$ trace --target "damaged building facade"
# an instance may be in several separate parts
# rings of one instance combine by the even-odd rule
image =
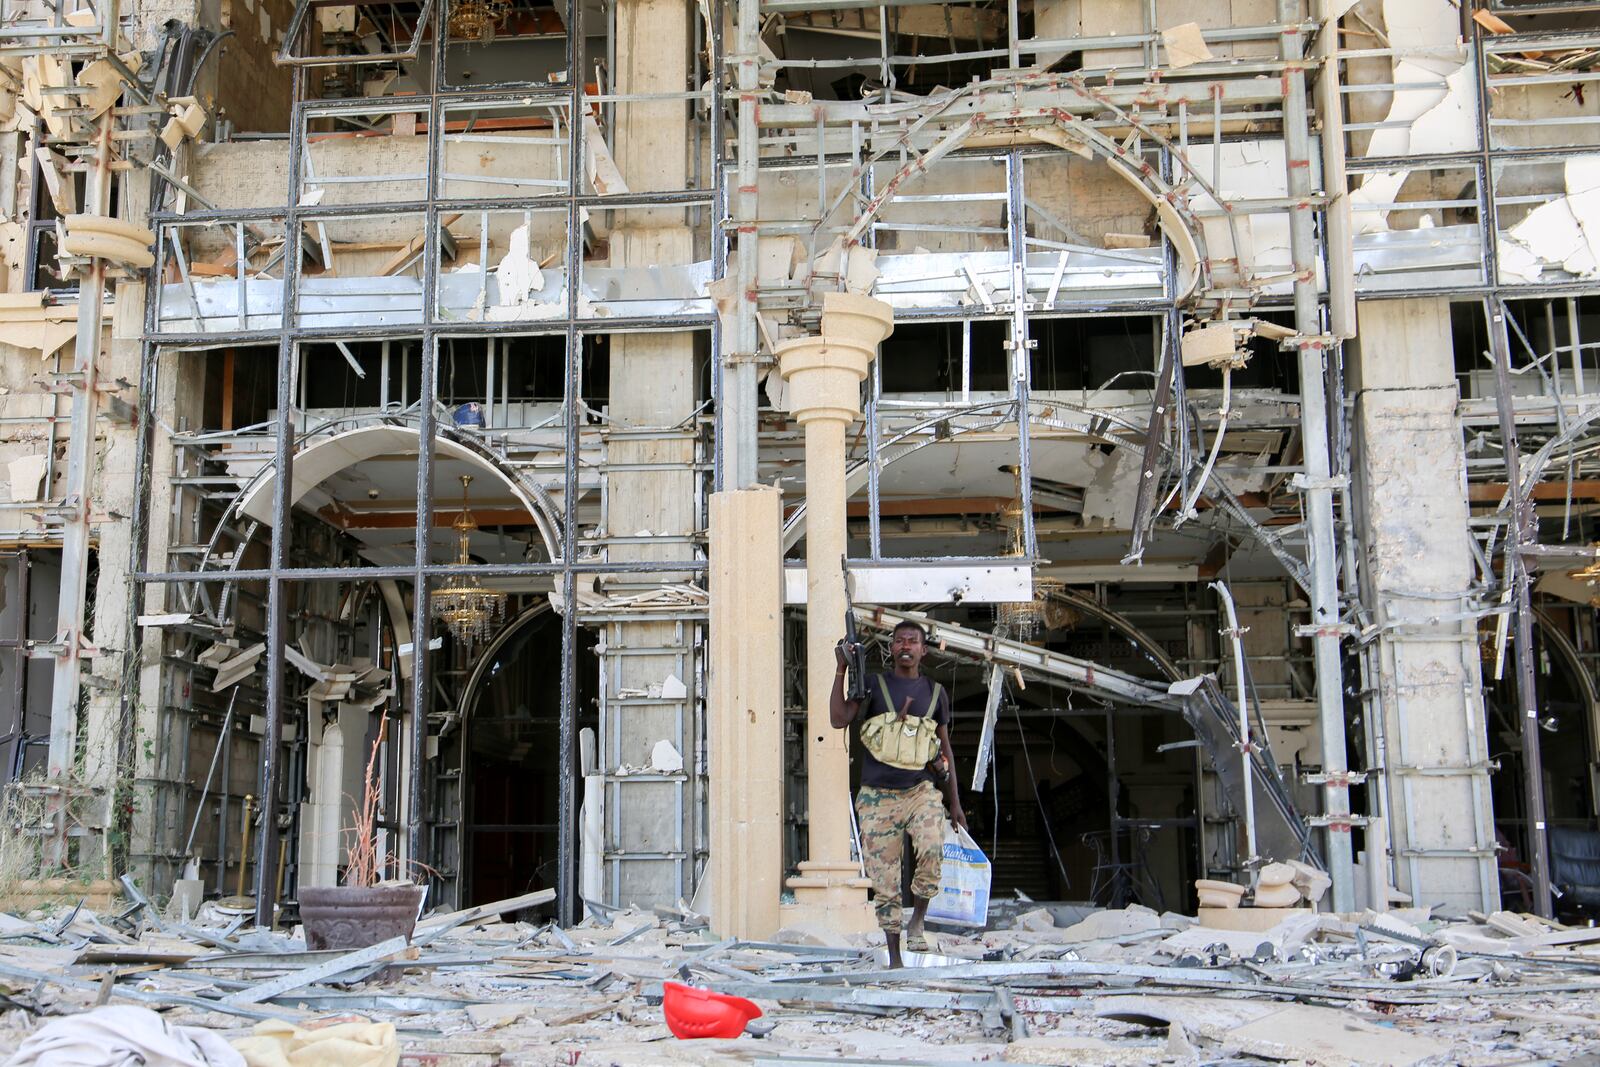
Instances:
[[[1245,882],[1261,861],[1299,859],[1327,869],[1340,912],[1385,895],[1490,912],[1507,893],[1548,914],[1551,849],[1596,825],[1600,469],[1600,5],[1436,0],[1037,0],[974,4],[829,0],[410,0],[350,5],[311,0],[7,5],[0,36],[2,254],[0,772],[36,877],[132,875],[147,891],[251,898],[258,918],[339,877],[369,758],[377,771],[382,862],[454,908],[553,887],[552,918],[572,923],[594,904],[695,907],[725,933],[760,937],[796,920],[860,929],[872,922],[851,838],[851,749],[827,724],[827,695],[848,603],[873,648],[905,617],[931,627],[933,673],[952,695],[963,802],[1001,894],[1191,911],[1196,878]]]

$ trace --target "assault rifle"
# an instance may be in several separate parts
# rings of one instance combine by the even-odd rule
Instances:
[[[868,698],[866,654],[858,636],[852,598],[850,594],[850,582],[846,558],[841,556],[841,567],[844,573],[844,591],[846,603],[845,620],[845,637],[839,644],[844,650],[848,672],[845,698],[849,701],[863,702]]]

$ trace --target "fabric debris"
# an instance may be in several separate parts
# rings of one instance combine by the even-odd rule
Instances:
[[[319,1029],[303,1029],[281,1021],[265,1021],[257,1026],[254,1035],[233,1043],[249,1067],[397,1067],[400,1054],[399,1042],[393,1024],[356,1022],[338,1024]]]
[[[147,1008],[121,1005],[100,1007],[84,1013],[55,1019],[24,1041],[7,1063],[7,1067],[121,1067],[138,1063],[150,1067],[246,1067],[246,1060],[220,1036],[208,1030],[171,1025],[162,1016]]]

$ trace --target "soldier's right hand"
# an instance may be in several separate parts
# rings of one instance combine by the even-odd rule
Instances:
[[[835,646],[836,659],[839,667],[844,668],[850,666],[852,654],[862,646],[841,639]]]

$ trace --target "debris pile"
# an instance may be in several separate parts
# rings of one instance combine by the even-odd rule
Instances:
[[[80,905],[57,914],[0,915],[0,1049],[16,1050],[16,1064],[50,1063],[49,1050],[93,1048],[163,1049],[172,1061],[212,1067],[283,1063],[605,1064],[807,1062],[821,1058],[916,1064],[985,1062],[1085,1064],[1301,1061],[1401,1065],[1572,1059],[1586,1052],[1600,1029],[1600,929],[1567,927],[1507,912],[1444,918],[1425,908],[1341,916],[1292,906],[1274,927],[1260,932],[1210,928],[1187,916],[1132,906],[1118,911],[1032,902],[999,908],[1010,928],[959,935],[929,931],[936,952],[909,956],[907,969],[886,970],[880,935],[843,936],[812,928],[783,930],[771,943],[719,938],[687,907],[638,911],[590,906],[591,917],[575,928],[514,920],[517,913],[549,903],[548,891],[421,920],[409,945],[388,943],[352,952],[307,952],[301,935],[244,928],[245,918],[207,907],[191,922],[170,921],[126,881],[130,904],[99,915]],[[672,981],[750,1000],[761,1012],[738,1038],[679,1041],[662,1016],[663,985]]]

